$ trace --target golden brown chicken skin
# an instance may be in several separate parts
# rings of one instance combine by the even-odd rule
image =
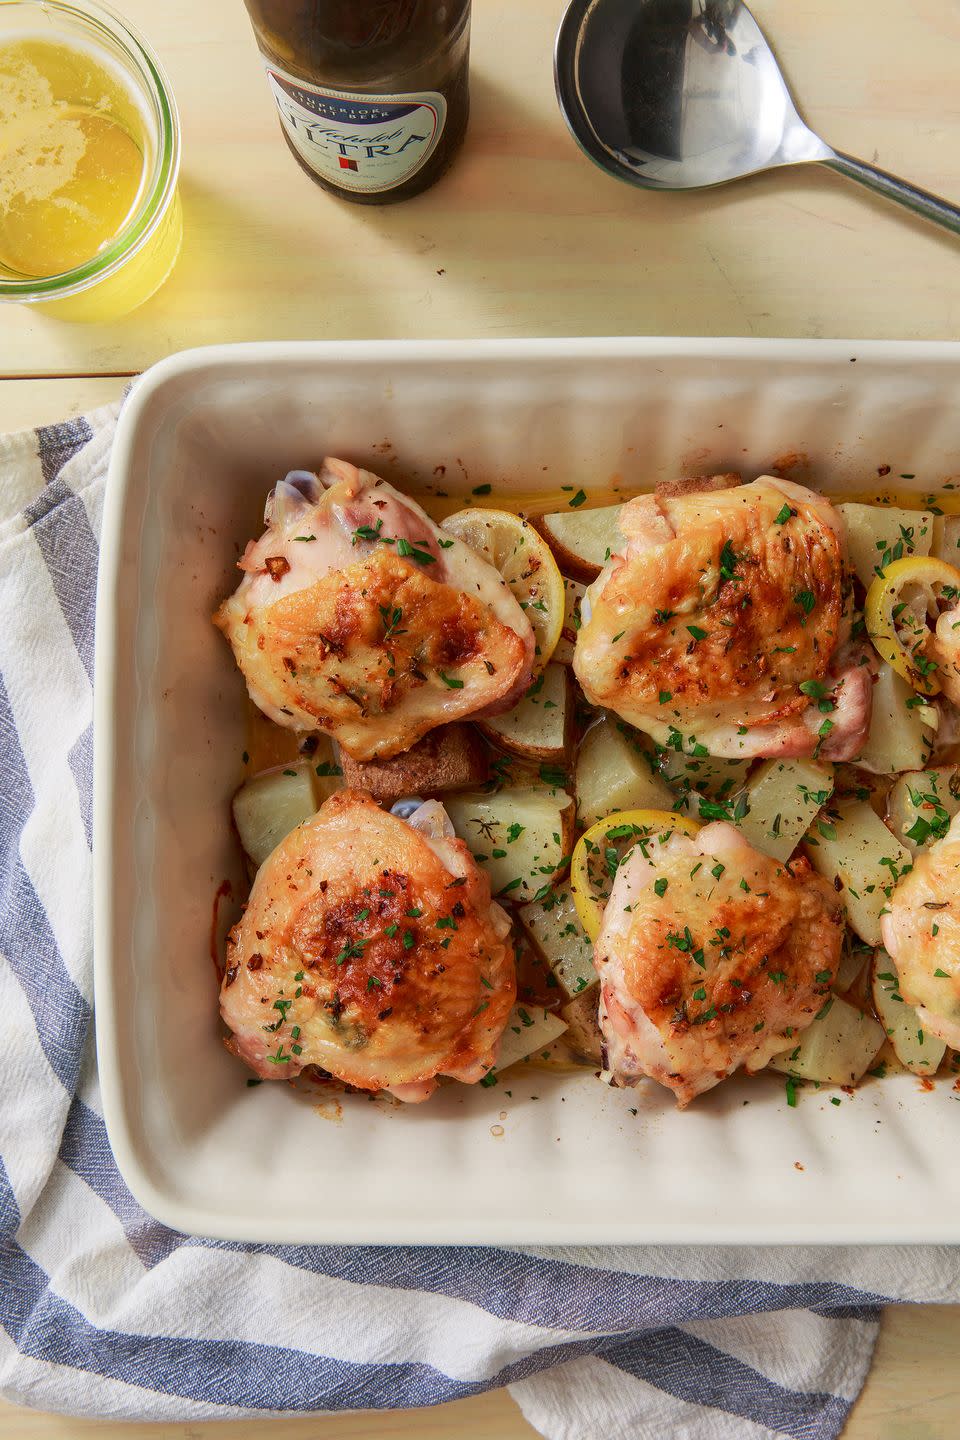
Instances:
[[[864,740],[870,712],[871,678],[857,654],[845,657],[842,650],[850,631],[842,522],[830,503],[809,490],[768,476],[749,484],[719,489],[668,488],[626,503],[619,524],[627,541],[588,592],[574,658],[575,670],[589,701],[612,709],[663,744],[699,742],[714,754],[736,756],[822,753],[825,757],[850,758]]]
[[[826,999],[837,970],[843,934],[843,910],[833,889],[801,859],[784,866],[755,850],[732,825],[720,822],[705,826],[694,838],[677,834],[636,845],[617,870],[594,959],[601,979],[600,1022],[611,1072],[619,1083],[631,1085],[645,1074],[673,1091],[681,1108],[741,1066],[758,1070],[811,1022]]]
[[[366,793],[346,790],[333,795],[315,816],[289,834],[258,871],[244,916],[229,936],[220,1012],[232,1033],[229,1045],[263,1079],[287,1079],[311,1064],[362,1090],[389,1090],[403,1100],[425,1100],[441,1073],[472,1084],[495,1064],[496,1048],[515,998],[516,982],[509,920],[491,897],[488,882],[436,802],[428,802],[407,821],[379,808]]]
[[[319,476],[304,474],[277,484],[268,501],[264,536],[248,545],[239,565],[245,576],[236,592],[223,603],[213,619],[229,640],[253,701],[276,723],[298,731],[326,730],[357,761],[402,753],[436,725],[511,708],[530,682],[534,652],[533,630],[499,572],[460,541],[444,535],[414,502],[371,474],[340,461],[327,460]]]

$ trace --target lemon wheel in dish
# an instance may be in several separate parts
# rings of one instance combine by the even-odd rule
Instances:
[[[570,886],[578,917],[589,938],[596,942],[602,926],[604,907],[618,866],[627,852],[637,843],[646,840],[663,843],[673,832],[693,837],[700,828],[698,822],[674,812],[649,809],[638,809],[615,813],[591,825],[578,840],[571,859]]]
[[[551,658],[560,639],[565,613],[565,589],[561,574],[548,544],[529,522],[510,512],[489,509],[469,508],[455,513],[442,522],[442,527],[482,556],[500,573],[529,620],[534,631],[536,646],[534,673],[539,674]]]
[[[868,634],[879,655],[916,690],[927,695],[938,694],[942,688],[935,663],[925,652],[941,599],[956,603],[960,600],[960,570],[945,561],[932,557],[910,556],[891,563],[871,584],[867,592],[864,612]]]

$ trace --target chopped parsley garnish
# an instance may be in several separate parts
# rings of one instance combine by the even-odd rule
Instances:
[[[805,590],[796,593],[793,598],[795,603],[801,608],[805,616],[809,616],[815,607],[816,603],[816,598],[813,592]]]
[[[398,628],[403,617],[401,609],[387,606],[378,606],[379,611],[384,627],[383,643],[395,636],[404,635],[406,631]]]
[[[368,937],[361,940],[347,942],[334,958],[334,963],[339,966],[348,960],[356,958],[362,958],[364,949],[372,937]]]
[[[352,545],[356,546],[359,541],[368,541],[372,542],[381,538],[381,533],[383,526],[382,519],[377,521],[376,527],[372,527],[368,525],[361,526],[354,530],[352,534]]]
[[[571,497],[568,503],[569,506],[575,508],[580,506],[585,502],[587,497],[585,492],[580,488],[575,495]]]
[[[485,496],[490,494],[492,490],[492,485],[488,483],[474,487],[471,493],[475,496]]]
[[[686,628],[696,642],[701,641],[707,637],[708,632],[701,627],[694,625],[688,625]]]
[[[453,689],[464,689],[464,683],[461,679],[449,676],[442,670],[438,670],[437,674],[447,687]]]
[[[434,563],[436,558],[426,549],[422,548],[427,542],[418,542],[412,543],[403,537],[399,537],[396,542],[398,555],[404,558],[411,558],[418,564],[422,566]]]
[[[730,541],[726,540],[721,550],[719,564],[719,572],[722,579],[731,580],[735,578],[735,568],[741,557],[737,556]]]
[[[744,818],[749,809],[749,802],[745,793],[737,797],[734,802],[712,801],[701,795],[698,795],[699,818],[709,821],[716,820],[731,822],[738,822]]]

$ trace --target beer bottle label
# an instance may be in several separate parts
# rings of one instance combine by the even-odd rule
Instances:
[[[363,94],[325,89],[290,75],[265,60],[266,73],[287,135],[299,155],[321,178],[344,190],[368,193],[384,192],[403,184],[427,162],[441,138],[446,116],[446,101],[440,93]]]

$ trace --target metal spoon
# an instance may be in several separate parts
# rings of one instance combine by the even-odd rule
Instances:
[[[570,0],[556,36],[555,81],[561,109],[572,133],[586,154],[608,173],[642,187],[669,190],[710,186],[764,170],[797,163],[820,162],[960,235],[960,208],[880,169],[831,148],[801,121],[768,42],[742,0]]]

